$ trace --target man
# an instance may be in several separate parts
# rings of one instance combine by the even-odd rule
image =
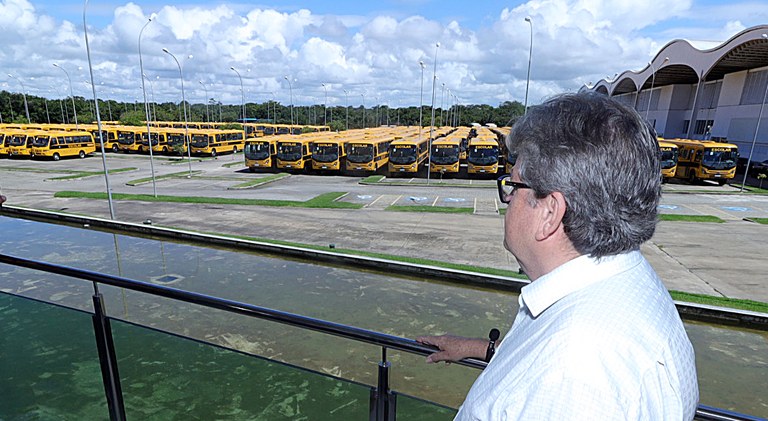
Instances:
[[[520,309],[512,327],[469,392],[455,419],[462,420],[684,420],[692,420],[699,399],[693,349],[669,294],[638,248],[653,236],[660,193],[659,151],[655,134],[634,110],[595,92],[559,96],[529,110],[513,128],[507,141],[510,150],[519,154],[512,174],[498,179],[500,200],[507,204],[504,244],[533,282],[523,288],[519,298]],[[485,359],[490,345],[488,340],[446,336],[424,336],[416,339],[441,349],[428,357],[427,362],[454,361],[470,357]]]

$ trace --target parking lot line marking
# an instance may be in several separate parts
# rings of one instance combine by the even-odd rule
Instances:
[[[397,203],[402,197],[402,195],[400,195],[389,205],[392,206],[396,204],[394,203]]]
[[[436,196],[436,197],[431,206],[434,207],[436,204],[438,200],[439,196]]]
[[[383,197],[385,196],[381,195],[378,197],[373,201],[369,204],[366,206],[371,207]]]

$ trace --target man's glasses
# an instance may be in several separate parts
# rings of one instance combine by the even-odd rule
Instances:
[[[497,179],[497,182],[499,197],[502,203],[509,203],[512,196],[517,189],[531,189],[531,187],[525,183],[512,181],[511,179],[511,175],[505,174]]]

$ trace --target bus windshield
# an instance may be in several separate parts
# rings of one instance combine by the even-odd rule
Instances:
[[[278,145],[277,158],[284,161],[298,161],[302,157],[302,153],[301,149],[302,145],[299,143],[288,143]]]
[[[435,147],[434,151],[431,158],[432,163],[442,165],[453,164],[459,160],[459,147],[451,145],[449,146],[439,146]]]
[[[678,159],[678,149],[674,148],[669,148],[667,149],[662,149],[661,154],[660,161],[662,169],[666,169],[671,168],[677,165]]]
[[[117,138],[118,142],[122,144],[131,145],[133,144],[135,140],[135,136],[133,132],[121,131],[120,131]]]
[[[26,135],[15,135],[11,137],[9,142],[8,143],[9,146],[21,146],[25,145],[26,141]]]
[[[191,145],[194,147],[203,148],[208,146],[208,135],[200,134],[194,134],[191,138]]]
[[[181,134],[170,134],[166,137],[168,137],[169,143],[172,146],[179,146],[184,144],[184,136]]]
[[[338,145],[334,144],[315,144],[314,149],[312,156],[313,160],[320,162],[332,162],[336,161],[339,157],[339,149]]]
[[[415,146],[408,146],[410,145],[401,146],[397,145],[391,149],[389,158],[392,163],[397,164],[411,164],[415,162],[417,158],[416,154],[416,150]]]
[[[48,145],[49,141],[49,136],[37,136],[33,138],[30,140],[31,146],[38,147],[45,147]]]
[[[467,160],[473,164],[480,165],[487,165],[492,164],[498,162],[498,147],[494,146],[475,146],[469,148]]]
[[[267,158],[270,156],[269,143],[267,142],[246,143],[244,152],[247,159],[258,160],[262,160]]]
[[[352,145],[348,148],[347,155],[347,161],[355,163],[362,163],[371,162],[373,159],[373,145],[368,145],[362,144],[360,145]]]
[[[738,152],[735,150],[716,148],[711,149],[705,149],[702,159],[702,165],[707,168],[715,170],[721,170],[735,168],[738,157]]]
[[[151,143],[153,146],[158,145],[159,139],[159,134],[155,132],[151,132],[150,135],[151,139]],[[147,134],[146,132],[142,134],[142,142],[143,146],[148,144],[147,138]]]

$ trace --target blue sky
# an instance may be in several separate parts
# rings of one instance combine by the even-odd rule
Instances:
[[[150,79],[158,101],[179,101],[178,71],[163,47],[182,59],[189,99],[194,102],[205,102],[204,85],[211,97],[229,104],[240,102],[239,82],[230,67],[241,70],[247,102],[259,102],[274,99],[287,104],[289,95],[286,75],[292,82],[295,103],[323,102],[326,84],[330,105],[385,103],[393,107],[419,104],[422,79],[427,102],[431,97],[434,62],[437,53],[436,102],[484,103],[495,105],[507,100],[524,101],[532,29],[533,47],[529,98],[532,104],[560,92],[577,90],[582,86],[631,68],[641,70],[662,46],[675,39],[724,41],[748,27],[768,23],[768,7],[763,1],[667,0],[538,0],[507,2],[484,0],[474,2],[424,0],[248,2],[92,0],[88,9],[89,35],[98,95],[127,100],[140,98],[141,74],[138,63],[138,35],[150,16],[155,18],[142,35],[142,53],[145,75]],[[28,92],[49,97],[67,96],[60,69],[51,66],[55,62],[71,73],[75,95],[85,96],[89,92],[82,20],[82,2],[39,0],[0,0],[0,59],[5,71],[23,79]],[[11,78],[0,79],[0,89],[19,89]],[[418,62],[426,63],[423,74]],[[523,19],[532,17],[531,26]]]

